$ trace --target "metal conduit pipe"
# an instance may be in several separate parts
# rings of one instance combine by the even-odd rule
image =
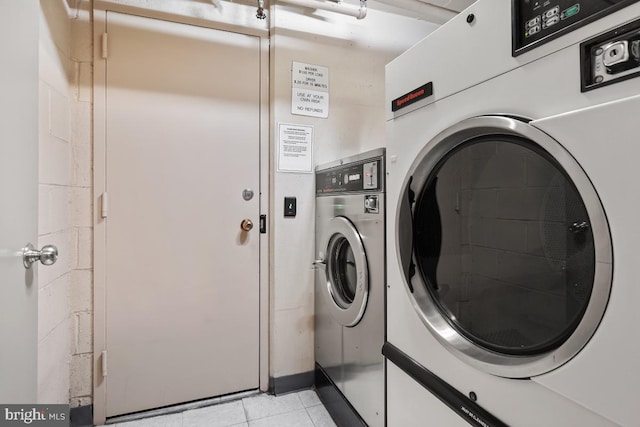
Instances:
[[[444,8],[423,2],[419,0],[376,0],[376,1],[405,10],[416,13],[416,16],[437,24],[443,24],[451,19],[458,14],[457,12]]]
[[[355,17],[361,19],[365,18],[367,11],[366,2],[361,0],[360,7],[342,2],[325,1],[315,0],[280,0],[281,2],[293,5],[304,7],[329,11]]]

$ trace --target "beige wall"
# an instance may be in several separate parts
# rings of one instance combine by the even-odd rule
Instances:
[[[91,110],[91,33],[88,16],[80,10],[84,2],[57,0],[41,0],[40,39],[40,72],[39,95],[40,99],[39,236],[38,247],[51,243],[59,248],[59,261],[52,267],[39,267],[39,292],[38,401],[44,403],[64,403],[71,402],[74,406],[91,403],[91,268],[91,140],[90,136]]]
[[[361,20],[331,12],[313,11],[282,4],[273,9],[271,42],[272,124],[272,157],[275,168],[278,123],[313,125],[314,164],[321,164],[385,145],[384,104],[385,100],[384,71],[385,64],[435,29],[435,25],[417,19],[386,12],[384,6],[374,1],[367,1],[369,8],[366,18]],[[314,369],[314,300],[312,260],[314,255],[315,199],[314,174],[272,172],[272,214],[271,353],[271,377],[280,377],[310,371]],[[329,68],[329,115],[327,119],[291,115],[291,69],[293,61],[323,66]],[[297,218],[283,218],[284,196],[297,196]]]
[[[92,0],[41,0],[43,15],[40,97],[42,101],[40,218],[40,244],[51,243],[60,246],[60,262],[40,276],[40,325],[41,335],[39,355],[40,400],[48,403],[70,401],[73,407],[92,404],[92,202],[92,24],[91,20]],[[317,164],[384,145],[384,65],[436,27],[432,24],[417,19],[385,12],[384,7],[371,0],[368,16],[363,20],[331,13],[286,6],[271,7],[271,95],[271,157],[275,160],[275,130],[279,122],[313,125],[314,129],[314,159]],[[271,336],[270,377],[279,377],[313,370],[313,277],[310,267],[313,256],[314,214],[314,174],[273,173],[271,177]],[[330,109],[328,120],[290,115],[291,61],[304,62],[328,67],[330,75]],[[189,0],[164,0],[151,3],[146,0],[111,0],[115,3],[144,7],[162,8],[163,13],[261,30],[266,29],[268,22],[255,19],[255,7],[224,2],[220,9],[208,3]],[[283,196],[297,196],[298,216],[292,219],[283,219]]]

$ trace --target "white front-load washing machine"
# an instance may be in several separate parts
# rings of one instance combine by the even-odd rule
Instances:
[[[387,417],[389,426],[577,426],[640,425],[635,406],[640,375],[640,342],[635,336],[640,325],[637,245],[640,240],[640,178],[640,126],[640,4],[636,1],[480,0],[387,65],[387,194],[388,198],[387,331]]]
[[[385,194],[384,149],[380,148],[316,167],[316,220],[315,333],[316,388],[321,399],[337,425],[352,427],[362,426],[381,427],[385,425],[385,381],[384,358],[381,351],[385,341],[385,322],[384,311],[385,289]]]

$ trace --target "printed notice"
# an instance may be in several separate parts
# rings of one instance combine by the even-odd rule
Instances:
[[[327,67],[317,65],[293,62],[292,69],[292,114],[323,118],[327,118],[329,110],[329,71]]]
[[[307,126],[288,124],[278,124],[279,139],[278,152],[278,171],[285,172],[295,172],[312,173],[312,146],[313,126]]]

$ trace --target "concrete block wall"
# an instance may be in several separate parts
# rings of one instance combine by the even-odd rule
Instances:
[[[92,221],[91,192],[92,172],[91,127],[92,105],[92,33],[90,15],[92,4],[88,1],[41,0],[40,39],[40,77],[39,90],[40,106],[39,235],[38,248],[48,244],[56,245],[59,250],[59,261],[52,267],[39,267],[39,296],[38,401],[44,403],[69,403],[73,406],[88,405],[92,400],[91,364],[92,342]]]
[[[69,403],[70,323],[70,301],[71,261],[69,242],[71,233],[69,222],[70,173],[71,107],[72,100],[70,86],[73,67],[70,55],[70,31],[67,2],[61,0],[41,0],[39,63],[39,207],[38,242],[32,242],[40,248],[48,243],[58,247],[60,256],[56,264],[49,267],[38,265],[38,403]]]
[[[73,77],[71,113],[70,199],[70,251],[73,255],[71,262],[70,302],[71,343],[70,389],[70,403],[72,407],[84,406],[92,404],[93,306],[93,280],[92,276],[93,260],[93,208],[92,203],[93,151],[92,131],[93,85],[93,51],[92,0],[75,0],[70,22],[71,42],[71,57],[73,65]]]

